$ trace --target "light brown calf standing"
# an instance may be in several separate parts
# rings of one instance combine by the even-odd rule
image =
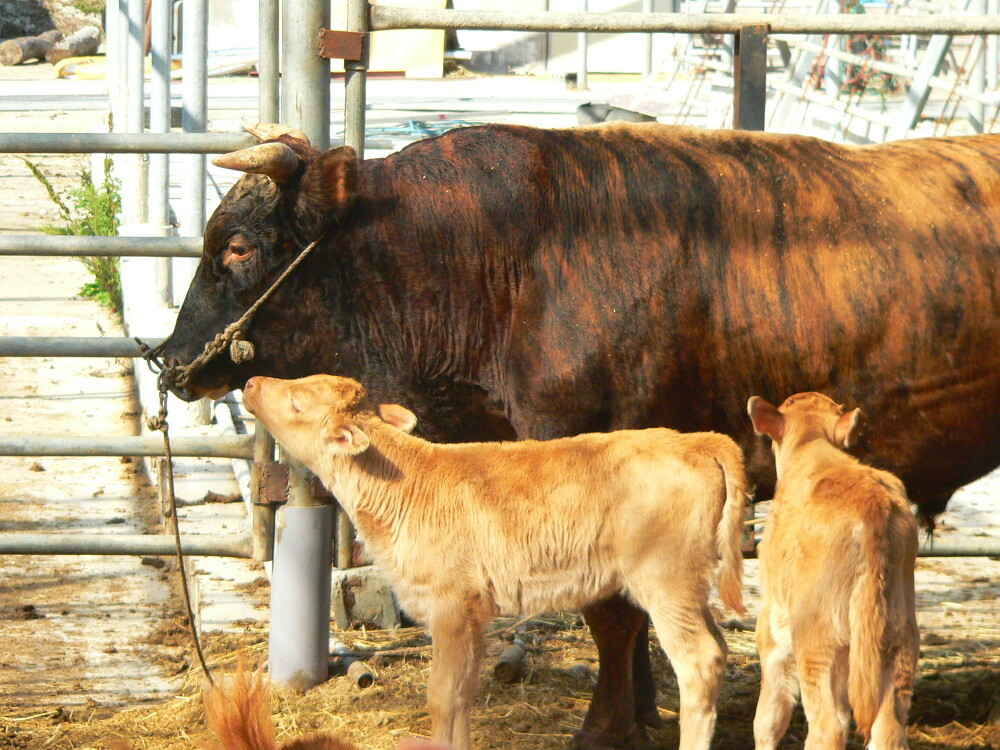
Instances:
[[[907,748],[905,729],[919,649],[914,599],[914,566],[918,546],[917,527],[901,482],[892,474],[866,466],[841,450],[855,442],[861,411],[847,411],[818,392],[792,395],[778,409],[757,396],[749,399],[748,410],[757,434],[771,436],[779,482],[759,550],[764,602],[756,625],[762,677],[754,728],[756,750],[774,749],[786,731],[799,688],[809,725],[805,748],[844,748],[849,730],[851,708],[859,731],[872,748]]]
[[[437,445],[407,434],[417,424],[414,414],[397,405],[373,406],[360,384],[347,378],[319,375],[291,381],[252,377],[244,391],[244,402],[290,453],[312,469],[336,496],[353,521],[375,561],[389,577],[406,611],[429,626],[434,648],[428,696],[434,740],[465,750],[470,746],[470,711],[477,688],[485,627],[493,616],[579,609],[623,590],[648,612],[677,675],[680,689],[681,749],[708,749],[715,722],[715,705],[725,665],[726,646],[707,604],[710,574],[721,556],[719,587],[724,602],[741,612],[742,518],[746,487],[741,451],[731,439],[715,433],[683,434],[661,428],[539,441]],[[631,687],[630,674],[617,683]]]

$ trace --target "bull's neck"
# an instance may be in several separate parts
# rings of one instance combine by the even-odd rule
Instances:
[[[375,353],[371,364],[425,382],[477,382],[486,363],[485,357],[503,337],[505,318],[497,312],[510,309],[515,270],[509,244],[517,240],[492,232],[473,209],[446,194],[413,188],[409,181],[409,166],[401,167],[399,159],[365,161],[359,188],[366,197],[355,210],[355,227],[347,243],[357,249],[343,256],[346,277],[353,280],[351,295],[346,301],[358,318],[358,333],[368,342],[363,350]]]

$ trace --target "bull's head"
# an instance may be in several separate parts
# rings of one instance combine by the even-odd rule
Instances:
[[[244,337],[254,345],[254,359],[237,364],[223,352],[174,391],[187,400],[208,396],[217,397],[243,384],[249,376],[262,374],[287,377],[309,374],[297,369],[295,352],[307,347],[315,371],[332,368],[324,359],[323,347],[333,347],[332,341],[318,348],[308,337],[331,332],[325,323],[325,299],[316,284],[306,289],[305,280],[315,277],[325,254],[322,240],[342,221],[356,194],[357,158],[352,148],[342,147],[320,154],[299,131],[277,126],[257,126],[249,130],[267,142],[216,158],[214,164],[246,173],[228,193],[207,223],[201,260],[183,304],[174,330],[162,353],[167,364],[187,365],[202,353],[206,343],[248,310],[306,245],[320,238],[321,244],[310,258],[310,266],[297,269],[295,273],[258,312],[245,328]],[[326,356],[336,358],[337,352],[330,350]]]

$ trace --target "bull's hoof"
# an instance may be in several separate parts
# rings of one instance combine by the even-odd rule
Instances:
[[[652,729],[662,729],[665,725],[658,711],[655,708],[648,711],[639,712],[636,717],[637,723],[641,726]]]
[[[643,750],[653,747],[649,740],[643,727],[635,724],[625,736],[591,731],[583,731],[577,732],[567,746],[567,750]]]

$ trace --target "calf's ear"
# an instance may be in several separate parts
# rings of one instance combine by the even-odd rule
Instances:
[[[776,442],[780,442],[783,436],[784,428],[784,416],[777,408],[759,396],[753,396],[748,400],[747,410],[757,436],[766,435]]]
[[[838,419],[834,431],[834,441],[836,445],[844,449],[849,449],[855,447],[858,442],[859,434],[862,423],[862,412],[858,407],[853,410],[846,413]]]
[[[381,404],[379,407],[379,413],[382,419],[387,423],[405,432],[410,433],[416,426],[417,422],[417,418],[415,414],[406,408],[396,404]]]
[[[324,217],[331,215],[341,216],[354,202],[357,192],[357,155],[353,148],[345,146],[332,149],[320,155],[307,169],[303,176],[296,203],[299,213]]]
[[[322,438],[333,448],[336,453],[351,455],[356,455],[365,451],[370,446],[370,438],[358,425],[347,419],[337,416],[332,416],[324,422],[321,430]]]

